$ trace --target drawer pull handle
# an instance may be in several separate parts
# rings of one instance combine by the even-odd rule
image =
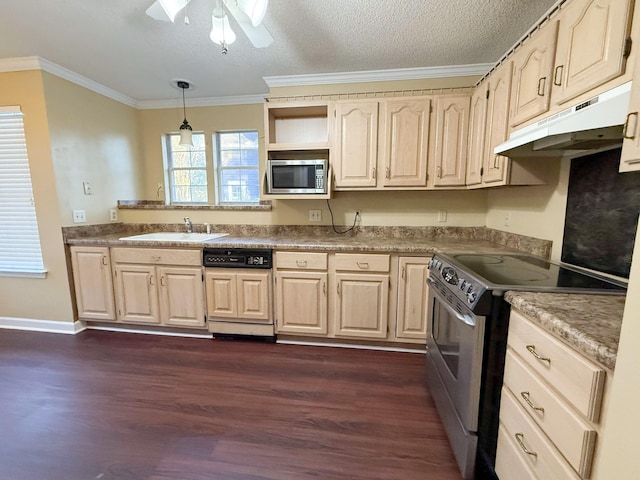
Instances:
[[[385,171],[385,175],[388,180],[390,177],[390,171],[389,167],[386,167]]]
[[[150,286],[154,286],[155,285],[154,281],[154,277],[155,276],[151,275],[149,277],[149,284]]]
[[[535,348],[535,345],[527,345],[526,348],[536,359],[542,362],[546,362],[551,363],[551,359],[546,357],[543,357],[539,354],[537,352]]]
[[[322,291],[325,296],[326,294],[326,284],[324,281],[322,284]]]
[[[359,268],[364,269],[368,269],[369,267],[369,263],[367,262],[363,262],[357,261],[359,262],[356,262]]]
[[[160,256],[155,255],[151,257],[151,260],[155,262],[157,262],[161,261],[162,257]]]
[[[306,267],[307,265],[307,261],[305,260],[296,260],[296,265],[299,267]]]
[[[102,256],[102,264],[103,266],[107,266],[108,265],[107,258],[106,256]]]
[[[160,282],[161,286],[166,286],[165,276],[164,275],[160,277]]]
[[[338,296],[341,296],[341,290],[340,283],[338,283],[337,286],[337,292]]]
[[[403,278],[404,279],[406,275],[406,267],[404,266],[402,266],[401,273],[401,278]]]
[[[515,436],[516,440],[523,452],[529,455],[533,456],[537,458],[537,453],[532,451],[528,450],[523,441],[524,435],[523,433],[516,433]]]
[[[523,391],[525,392],[521,392],[521,396],[530,407],[534,410],[539,411],[544,414],[544,408],[542,407],[538,407],[533,404],[529,398],[530,394],[529,392]]]

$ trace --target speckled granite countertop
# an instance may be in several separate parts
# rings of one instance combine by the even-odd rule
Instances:
[[[589,358],[612,370],[615,366],[625,301],[625,295],[596,295],[514,292],[510,291],[505,293],[505,299],[514,307],[545,329],[563,340],[569,345]]]

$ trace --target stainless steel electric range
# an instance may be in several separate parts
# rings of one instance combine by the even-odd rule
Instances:
[[[626,286],[622,283],[592,274],[568,265],[552,263],[540,258],[523,254],[436,254],[429,264],[429,278],[427,354],[426,378],[428,387],[434,399],[464,479],[496,479],[494,472],[499,410],[510,307],[502,296],[509,290],[572,293],[626,294]]]

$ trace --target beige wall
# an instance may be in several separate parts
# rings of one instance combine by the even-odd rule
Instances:
[[[86,210],[87,224],[109,223],[109,209],[116,207],[118,200],[126,198],[142,198],[144,181],[141,159],[141,145],[139,131],[139,111],[51,74],[43,73],[45,99],[50,132],[54,169],[63,226],[73,225],[72,209]],[[88,182],[91,190],[91,196],[84,193],[83,182]]]
[[[486,221],[487,227],[553,241],[552,259],[559,260],[561,252],[570,165],[570,159],[559,160],[555,167],[559,169],[558,182],[549,185],[494,188],[487,190],[488,195]]]
[[[72,308],[67,276],[67,270],[60,227],[62,223],[59,206],[50,146],[50,135],[47,117],[42,74],[39,70],[0,74],[0,105],[19,105],[24,115],[24,124],[38,225],[44,264],[48,273],[45,279],[0,277],[0,317],[47,320],[72,321]]]

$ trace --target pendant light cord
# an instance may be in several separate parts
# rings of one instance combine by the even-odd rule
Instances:
[[[184,119],[186,122],[186,111],[185,94],[185,87],[183,86],[181,86],[182,90],[183,102],[183,107]]]

